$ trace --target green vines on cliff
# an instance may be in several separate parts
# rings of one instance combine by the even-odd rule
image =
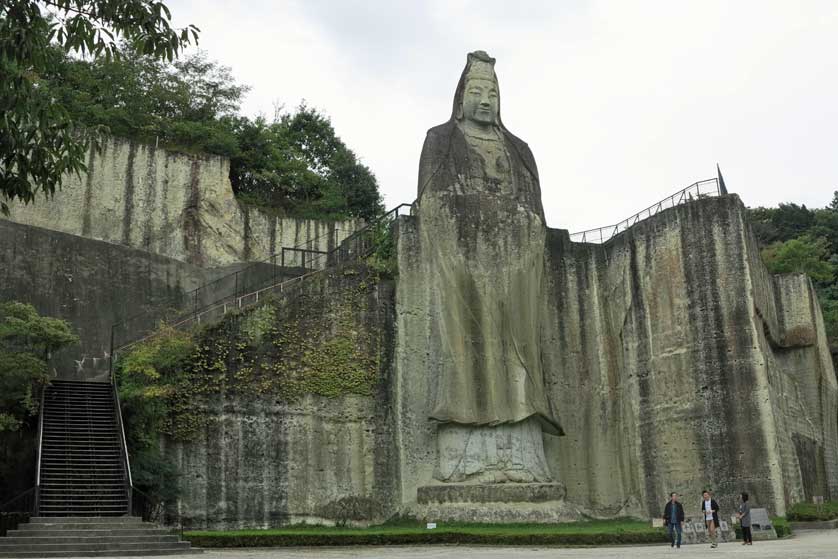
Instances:
[[[367,265],[376,272],[384,277],[393,278],[398,274],[398,270],[395,239],[393,227],[393,222],[380,220],[371,224],[370,228],[372,232],[372,243],[373,249],[372,253],[367,259]]]
[[[370,396],[377,381],[383,342],[382,328],[369,303],[379,279],[376,272],[367,267],[349,267],[313,280],[289,300],[266,300],[265,304],[227,317],[221,322],[194,332],[182,332],[163,325],[147,340],[118,360],[117,377],[132,455],[152,457],[159,452],[160,435],[182,441],[195,440],[217,419],[225,400],[247,404],[259,398],[290,403],[310,394],[331,397],[353,394]],[[165,478],[170,474],[163,471],[157,480],[149,473],[147,487],[166,497],[174,492]]]

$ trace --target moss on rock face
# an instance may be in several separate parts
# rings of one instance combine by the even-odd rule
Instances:
[[[159,425],[159,432],[180,440],[191,440],[213,421],[215,404],[225,393],[247,398],[268,398],[289,403],[309,393],[332,398],[350,394],[372,396],[379,374],[381,356],[384,351],[382,325],[373,312],[379,276],[367,267],[359,265],[323,273],[309,280],[289,299],[270,299],[263,305],[227,317],[220,323],[188,335],[163,327],[156,335],[123,358],[119,371],[123,390],[130,388],[143,398],[127,398],[126,407],[144,407],[144,414],[158,415],[155,420],[142,422],[144,426]],[[130,366],[142,355],[143,370]],[[160,342],[170,338],[179,343],[175,344]],[[172,349],[175,345],[179,355],[172,357]]]

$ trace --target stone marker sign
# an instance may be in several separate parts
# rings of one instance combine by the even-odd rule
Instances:
[[[766,530],[773,529],[773,526],[768,515],[767,509],[763,508],[755,508],[751,510],[751,520],[752,530]]]
[[[751,511],[751,526],[753,539],[757,540],[776,539],[777,537],[776,532],[771,521],[766,508],[753,508]]]

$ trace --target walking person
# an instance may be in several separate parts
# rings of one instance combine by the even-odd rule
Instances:
[[[737,512],[736,515],[740,522],[740,525],[742,529],[743,545],[752,545],[751,521],[750,512],[749,497],[748,493],[744,492],[741,495],[741,503]]]
[[[670,499],[665,506],[663,517],[664,523],[667,528],[671,546],[680,549],[682,540],[682,529],[685,518],[684,511],[682,504],[678,500],[678,494],[674,492],[670,494]],[[676,539],[676,532],[677,534],[677,542]]]
[[[718,542],[717,529],[720,525],[718,513],[719,509],[717,502],[713,499],[712,499],[709,491],[703,491],[703,499],[700,507],[705,519],[705,524],[708,530],[709,537],[711,544],[711,548],[717,548]]]

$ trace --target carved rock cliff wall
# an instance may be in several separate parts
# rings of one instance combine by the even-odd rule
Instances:
[[[68,176],[63,187],[51,202],[39,198],[33,205],[11,204],[11,220],[80,236],[121,244],[183,261],[201,267],[212,267],[266,258],[283,248],[309,244],[308,248],[328,250],[361,226],[361,221],[324,221],[277,217],[243,205],[235,199],[229,178],[229,159],[219,156],[189,155],[115,138],[109,138],[103,143],[101,151],[90,150],[87,161],[88,172],[80,176]]]
[[[194,403],[208,419],[198,434],[185,441],[166,436],[161,442],[166,459],[179,469],[181,494],[177,507],[189,527],[221,529],[271,527],[300,522],[331,523],[380,523],[394,513],[400,501],[397,492],[398,471],[391,408],[391,392],[393,285],[362,269],[352,267],[324,272],[304,283],[294,296],[227,317],[222,324],[197,338],[199,346],[220,347],[224,355],[212,369],[196,373]]]
[[[728,516],[740,492],[749,491],[753,502],[782,515],[788,505],[814,494],[834,495],[838,478],[838,389],[815,293],[808,279],[800,275],[772,277],[761,262],[756,242],[746,221],[745,208],[736,195],[695,201],[660,213],[603,245],[571,243],[567,231],[551,230],[548,236],[548,278],[544,300],[542,358],[552,399],[567,436],[560,438],[545,435],[545,448],[554,473],[567,487],[567,499],[592,513],[609,516],[623,514],[658,515],[671,490],[683,494],[688,513],[696,514],[702,489],[712,488]],[[417,487],[431,483],[435,457],[435,427],[428,419],[437,386],[427,374],[437,356],[426,350],[431,333],[426,312],[428,266],[417,259],[420,239],[414,218],[399,221],[399,278],[397,290],[395,404],[403,502],[408,505],[415,497]]]
[[[68,320],[80,337],[81,345],[61,351],[51,364],[61,378],[100,380],[107,378],[111,325],[125,318],[149,312],[152,320],[157,312],[180,307],[186,303],[186,293],[213,278],[213,272],[177,260],[114,244],[85,238],[0,219],[0,301],[14,300],[31,304],[42,314]]]

